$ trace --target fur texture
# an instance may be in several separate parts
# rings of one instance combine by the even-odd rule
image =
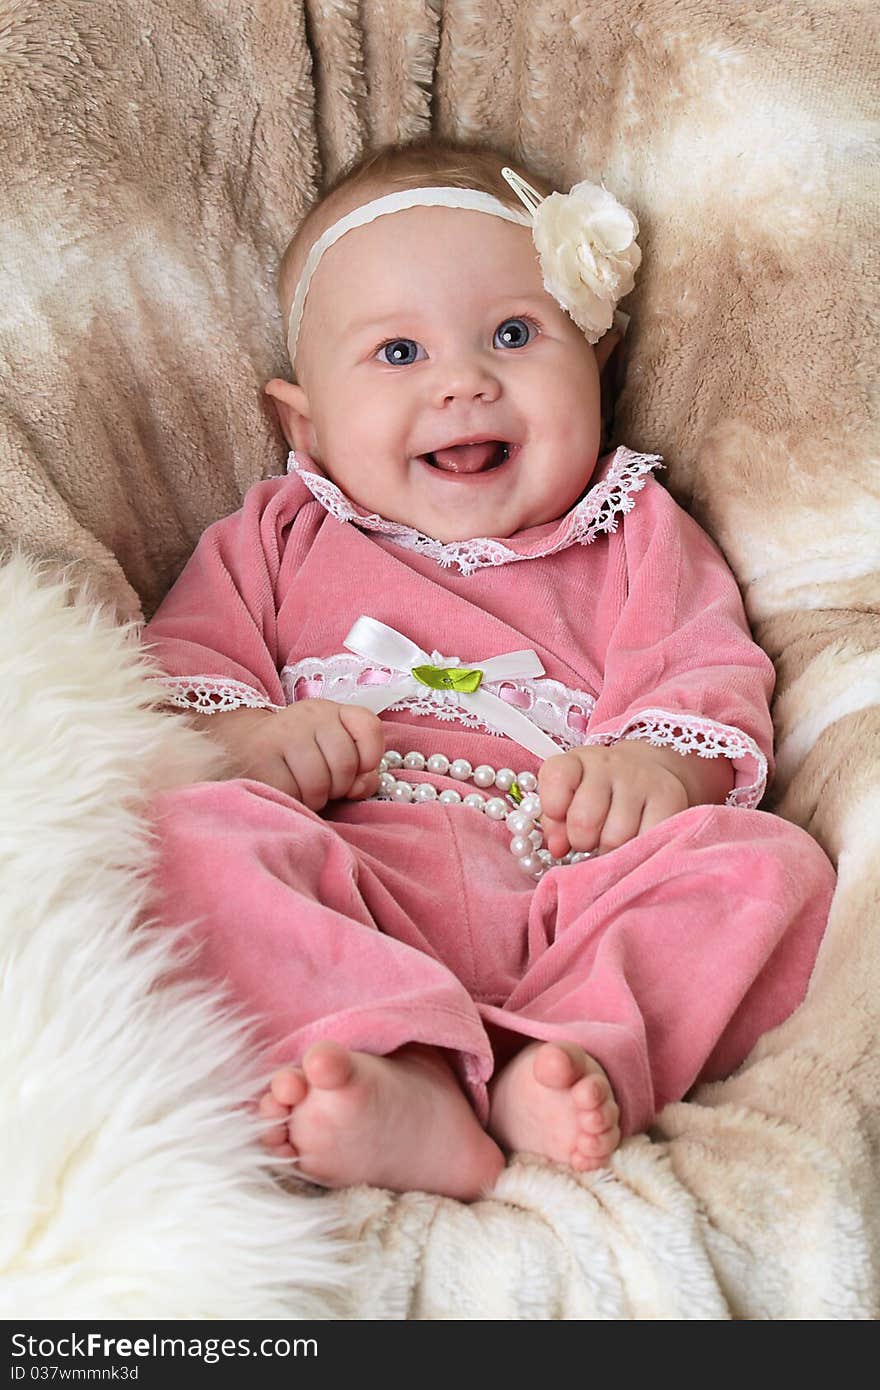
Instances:
[[[327,1205],[304,1196],[295,1202],[274,1183],[256,1140],[257,1122],[249,1106],[258,1082],[245,1022],[216,994],[173,983],[174,942],[141,920],[152,851],[145,799],[151,789],[214,776],[221,770],[211,744],[156,708],[157,694],[135,640],[92,606],[71,607],[65,584],[38,585],[34,567],[19,556],[0,570],[0,702],[4,735],[0,749],[0,1091],[0,1169],[5,1187],[0,1242],[0,1316],[8,1319],[325,1317],[344,1306],[345,1268],[352,1256]]]

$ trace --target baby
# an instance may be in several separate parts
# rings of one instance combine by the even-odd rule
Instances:
[[[631,288],[639,260],[636,220],[603,189],[587,184],[544,198],[537,179],[492,150],[428,141],[365,158],[310,211],[283,259],[281,293],[294,379],[267,384],[291,452],[288,476],[255,484],[239,513],[211,527],[145,633],[167,675],[169,696],[227,748],[235,778],[167,793],[156,806],[161,855],[156,893],[163,919],[195,924],[201,970],[221,978],[261,1021],[273,1078],[260,1104],[269,1148],[315,1182],[334,1187],[360,1182],[473,1199],[491,1188],[508,1152],[526,1150],[586,1172],[606,1164],[622,1136],[648,1128],[658,1110],[700,1080],[727,1075],[803,999],[831,899],[833,870],[812,838],[759,810],[770,756],[772,665],[751,640],[736,585],[712,544],[651,476],[660,459],[621,448],[601,457],[603,370],[620,338],[616,301]]]

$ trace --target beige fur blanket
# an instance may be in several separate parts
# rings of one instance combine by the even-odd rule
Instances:
[[[547,1168],[511,1168],[494,1202],[471,1208],[360,1190],[329,1200],[373,1261],[350,1317],[630,1316],[865,1317],[879,1313],[877,1176],[880,982],[878,899],[880,668],[875,604],[880,492],[869,384],[870,304],[877,301],[874,6],[830,0],[707,7],[696,0],[236,0],[0,0],[0,538],[53,561],[71,561],[123,618],[153,610],[208,522],[236,506],[249,483],[282,467],[284,452],[259,387],[285,368],[273,268],[308,196],[371,139],[408,139],[429,131],[489,138],[521,155],[563,188],[583,176],[604,181],[639,217],[645,262],[629,310],[629,366],[615,431],[620,443],[666,456],[669,485],[718,539],[738,575],[757,635],[778,664],[776,810],[810,829],[839,866],[840,888],[806,1005],[764,1042],[739,1076],[664,1112],[653,1138],[625,1145],[607,1188],[567,1182]],[[537,1267],[562,1290],[576,1265],[593,1291],[587,1300],[529,1296],[516,1281]],[[32,869],[14,816],[2,840],[3,891]],[[638,1200],[664,1217],[646,1262]],[[114,782],[114,794],[137,815],[144,790]],[[612,1267],[627,1297],[603,1304],[604,1280]],[[661,1252],[677,1245],[694,1257],[664,1271]],[[30,591],[17,580],[2,593],[27,609]]]

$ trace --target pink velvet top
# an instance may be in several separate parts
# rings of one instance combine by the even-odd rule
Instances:
[[[600,461],[589,490],[563,518],[509,536],[444,544],[357,507],[303,454],[291,454],[290,475],[261,481],[248,491],[241,510],[209,527],[143,636],[166,674],[171,704],[206,712],[246,705],[282,707],[306,696],[355,701],[359,691],[400,678],[401,672],[346,650],[345,638],[361,614],[375,618],[411,639],[424,652],[476,668],[490,657],[531,648],[542,662],[545,674],[484,683],[483,688],[518,709],[560,749],[632,736],[709,757],[727,756],[736,768],[736,784],[727,802],[754,808],[763,794],[773,740],[768,703],[774,683],[773,665],[751,638],[737,584],[715,545],[651,475],[660,459],[620,448]],[[542,759],[486,725],[455,692],[423,687],[383,711],[388,746],[535,772]]]

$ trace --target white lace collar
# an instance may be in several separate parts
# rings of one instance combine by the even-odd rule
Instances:
[[[635,497],[653,470],[664,466],[659,455],[640,454],[621,446],[596,465],[599,479],[566,515],[556,521],[529,528],[504,539],[482,537],[443,543],[399,522],[390,521],[353,503],[334,482],[318,471],[318,465],[305,453],[290,452],[286,471],[296,473],[326,510],[340,521],[351,522],[362,529],[382,532],[402,547],[432,557],[443,569],[456,565],[464,576],[484,567],[552,555],[575,543],[587,545],[600,534],[616,531],[618,520],[635,506]]]

